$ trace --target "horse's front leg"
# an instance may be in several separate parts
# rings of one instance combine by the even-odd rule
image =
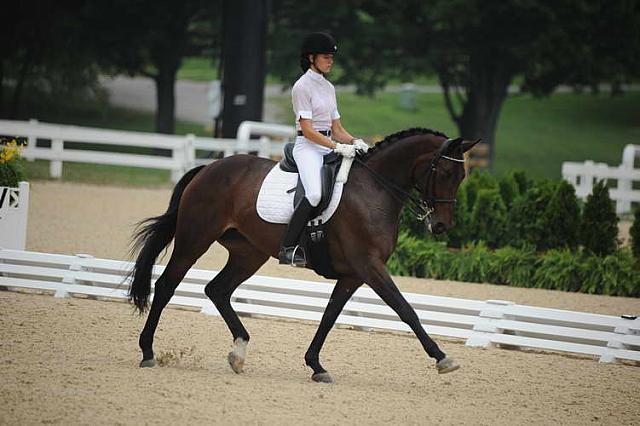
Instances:
[[[313,369],[312,379],[317,382],[332,383],[332,378],[321,365],[319,361],[319,353],[323,345],[328,334],[346,303],[358,287],[362,285],[362,281],[355,278],[347,277],[339,280],[335,286],[316,333],[305,355],[305,359],[306,365]]]
[[[401,320],[409,326],[417,336],[428,355],[436,360],[436,370],[441,374],[451,372],[457,370],[460,366],[451,358],[446,356],[438,346],[425,331],[414,309],[405,299],[389,275],[384,264],[380,261],[376,261],[361,270],[364,281],[374,290],[383,301],[397,313]]]

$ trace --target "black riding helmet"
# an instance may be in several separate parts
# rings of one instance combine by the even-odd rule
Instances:
[[[330,34],[323,32],[315,32],[306,36],[301,46],[300,63],[303,72],[307,71],[311,65],[307,55],[311,54],[337,54],[337,46],[335,40]]]

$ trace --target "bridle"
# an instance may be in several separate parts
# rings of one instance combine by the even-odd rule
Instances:
[[[423,221],[430,222],[431,215],[435,212],[435,208],[437,203],[456,204],[456,199],[444,199],[434,197],[435,189],[437,168],[440,161],[442,159],[459,163],[464,163],[465,159],[458,159],[442,154],[454,140],[448,139],[444,143],[431,162],[424,186],[424,191],[421,191],[419,187],[415,184],[414,188],[419,192],[424,192],[424,198],[420,198],[406,191],[371,168],[364,162],[357,157],[354,160],[362,166],[398,201],[404,204],[407,200],[409,210],[413,213],[418,221]],[[428,186],[431,182],[431,187]]]

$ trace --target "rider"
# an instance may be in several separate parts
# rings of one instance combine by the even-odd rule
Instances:
[[[301,234],[308,220],[312,209],[319,204],[321,197],[321,168],[323,164],[323,156],[334,151],[346,157],[354,157],[356,149],[366,151],[369,147],[364,141],[355,138],[342,126],[337,108],[336,98],[334,86],[324,76],[330,72],[337,49],[336,42],[330,34],[322,32],[316,32],[305,37],[301,49],[300,64],[304,74],[297,80],[292,89],[292,102],[296,120],[297,136],[293,150],[293,154],[305,191],[305,195],[296,206],[283,240],[279,256],[280,263],[303,267],[306,265],[306,257],[302,248],[297,245]]]

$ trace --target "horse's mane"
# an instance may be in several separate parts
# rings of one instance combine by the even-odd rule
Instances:
[[[439,131],[434,130],[426,128],[412,128],[403,130],[387,136],[368,150],[367,154],[364,155],[363,159],[367,159],[374,155],[378,152],[384,150],[388,146],[397,141],[411,136],[427,134],[448,138],[445,134]]]

